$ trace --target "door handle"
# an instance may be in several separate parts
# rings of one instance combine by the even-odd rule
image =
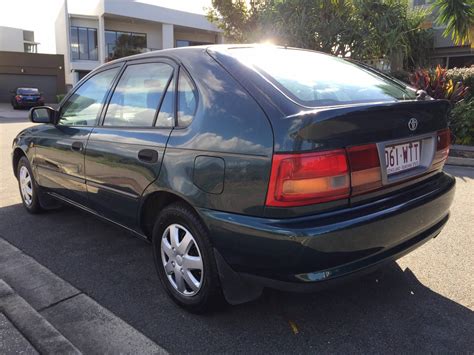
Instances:
[[[81,152],[83,150],[83,146],[84,147],[82,142],[76,141],[77,142],[73,142],[71,146],[71,149],[75,151]]]
[[[154,150],[148,149],[143,149],[138,152],[138,159],[144,162],[151,163],[156,163],[158,160],[158,152]]]

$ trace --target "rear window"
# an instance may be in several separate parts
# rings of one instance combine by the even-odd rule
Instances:
[[[21,94],[25,95],[30,94],[39,94],[39,90],[36,88],[20,88],[17,90],[17,94]]]
[[[378,102],[415,99],[415,93],[395,83],[344,59],[316,52],[302,50],[267,47],[255,47],[251,48],[234,48],[230,50],[231,54],[243,63],[255,69],[285,94],[298,103],[310,107],[372,102]]]

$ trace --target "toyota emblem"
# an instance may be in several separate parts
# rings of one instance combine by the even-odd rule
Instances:
[[[415,131],[417,129],[418,125],[418,120],[415,118],[411,118],[408,122],[408,127],[410,130],[411,131]]]

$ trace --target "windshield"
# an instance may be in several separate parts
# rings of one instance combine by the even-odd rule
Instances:
[[[391,101],[412,99],[416,98],[416,94],[379,75],[338,57],[311,51],[270,47],[253,47],[249,48],[234,48],[230,50],[231,54],[243,63],[254,68],[270,81],[285,94],[295,101],[305,106],[311,107],[358,103]]]
[[[36,88],[20,88],[17,90],[17,94],[27,95],[30,94],[39,94],[39,90]]]

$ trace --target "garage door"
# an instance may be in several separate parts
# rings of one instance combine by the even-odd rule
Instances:
[[[46,102],[51,103],[56,102],[57,87],[56,84],[56,76],[29,75],[7,74],[0,74],[0,102],[10,102],[10,91],[18,87],[36,87],[42,92]]]

